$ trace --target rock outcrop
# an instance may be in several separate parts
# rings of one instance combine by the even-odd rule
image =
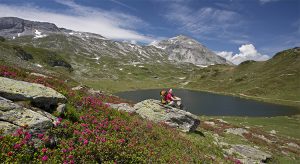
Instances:
[[[238,154],[242,157],[238,159],[243,163],[265,163],[273,157],[271,155],[267,153],[250,146],[246,145],[242,145],[236,144],[238,145],[232,145],[230,149],[227,149],[227,153],[231,155],[234,154]]]
[[[2,97],[0,97],[0,129],[4,129],[4,134],[13,133],[17,128],[21,127],[25,127],[29,128],[32,132],[36,132],[43,131],[53,126],[53,121],[55,121],[39,113],[29,109],[23,107],[17,104],[13,103],[13,102]],[[51,117],[55,118],[54,116]]]
[[[184,132],[188,132],[193,131],[199,126],[200,122],[200,121],[196,115],[190,113],[176,108],[172,108],[172,107],[167,108],[161,105],[160,101],[151,99],[147,100],[145,100],[136,104],[134,108],[139,115],[144,118],[155,122],[161,122],[165,123],[170,126],[173,127],[177,128]]]
[[[25,20],[15,17],[3,17],[1,18],[0,19],[0,34],[1,36],[10,37],[14,37],[30,35],[35,35],[36,33],[41,34],[39,33],[45,34],[54,33],[58,33],[62,32],[60,30],[55,24],[46,22],[40,22]]]
[[[43,86],[44,85],[20,81],[19,81],[3,77],[0,77],[0,96],[8,99],[14,101],[31,101],[32,104],[37,107],[44,109],[48,111],[52,110],[56,107],[58,103],[64,103],[67,101],[66,97],[51,88]]]

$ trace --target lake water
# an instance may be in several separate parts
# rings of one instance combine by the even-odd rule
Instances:
[[[297,109],[292,107],[273,104],[244,99],[236,97],[214,94],[205,92],[195,91],[180,89],[172,89],[175,95],[182,98],[182,102],[189,112],[198,115],[221,116],[272,116],[293,115],[299,113]],[[134,102],[139,102],[146,99],[155,99],[160,100],[160,89],[152,89],[150,90],[142,90],[123,92],[117,93],[116,95],[122,98],[130,100]]]

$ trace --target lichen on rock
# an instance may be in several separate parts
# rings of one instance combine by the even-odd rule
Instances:
[[[67,101],[66,97],[51,88],[43,86],[44,85],[34,83],[30,83],[28,82],[15,80],[3,77],[0,77],[0,96],[8,99],[14,101],[26,101],[30,100],[33,105],[46,110],[49,111],[53,109],[57,106],[58,103],[64,103]]]
[[[143,101],[136,104],[135,104],[134,108],[139,115],[144,118],[155,122],[162,122],[172,127],[178,128],[179,129],[184,132],[188,132],[196,130],[200,123],[200,121],[196,115],[190,113],[176,108],[163,106],[158,100],[149,99]]]

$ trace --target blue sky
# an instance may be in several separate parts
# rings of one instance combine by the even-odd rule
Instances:
[[[300,0],[193,0],[73,0],[75,1],[61,0],[0,0],[0,16],[15,16],[32,20],[53,22],[59,26],[81,31],[85,31],[97,33],[109,38],[120,40],[127,40],[147,44],[153,41],[173,37],[180,34],[190,36],[217,53],[223,52],[223,55],[232,57],[236,55],[247,55],[247,53],[255,53],[254,55],[264,55],[273,56],[275,52],[300,45]]]

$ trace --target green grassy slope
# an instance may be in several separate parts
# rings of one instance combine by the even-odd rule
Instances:
[[[46,72],[52,74],[62,80],[73,78],[79,81],[79,83],[87,84],[96,88],[114,92],[122,90],[128,90],[148,88],[178,87],[226,93],[231,93],[237,95],[241,94],[272,99],[267,101],[275,102],[275,99],[285,99],[293,101],[299,101],[299,76],[300,68],[299,64],[300,56],[299,49],[291,49],[281,52],[274,56],[271,60],[263,62],[245,62],[238,66],[218,65],[210,66],[206,68],[202,68],[186,64],[181,65],[169,63],[161,64],[152,64],[122,65],[117,60],[107,57],[97,63],[89,58],[78,58],[67,51],[52,51],[47,49],[7,42],[0,42],[0,64],[9,65],[12,67],[16,66],[27,69],[23,70],[22,75],[29,76],[25,79],[33,79],[26,72]],[[224,158],[222,154],[222,148],[214,144],[215,132],[200,126],[197,132],[189,134],[182,134],[159,125],[154,125],[154,130],[149,132],[146,127],[148,126],[147,121],[142,121],[139,127],[133,126],[135,119],[140,120],[140,118],[122,113],[111,111],[110,115],[117,118],[121,117],[121,120],[127,120],[126,125],[132,125],[135,133],[127,132],[128,135],[136,136],[141,143],[139,146],[143,147],[145,141],[157,154],[154,156],[148,155],[146,151],[141,151],[145,154],[145,158],[162,159],[166,161],[172,161],[174,155],[176,160],[183,161],[192,154],[190,161],[205,161],[215,163],[222,163],[231,162]],[[250,129],[266,131],[262,135],[268,136],[270,130],[276,130],[278,137],[282,137],[287,143],[292,142],[299,143],[299,133],[294,131],[299,123],[299,116],[291,117],[257,118],[247,118],[227,117],[223,119],[229,122],[231,126],[235,125],[242,126],[250,126]],[[269,145],[257,144],[253,138],[245,141],[245,139],[238,136],[224,134],[224,140],[229,143],[233,142],[232,144],[240,143],[244,144],[257,145],[268,151],[275,151],[278,147],[271,147],[277,143]],[[274,163],[281,163],[281,161],[299,161],[298,151],[291,150],[290,156],[283,155],[278,149]],[[52,67],[47,61],[53,59],[64,60],[72,65],[73,71],[70,72],[68,68],[64,67]],[[110,155],[119,154],[119,152],[130,152],[127,154],[131,154],[137,149],[125,147],[124,148],[115,147]],[[32,55],[28,60],[21,59],[17,51],[13,46],[19,46],[23,53]],[[86,153],[83,150],[89,151],[89,148],[82,149],[81,144],[78,144],[76,156],[80,157]],[[53,155],[48,157],[52,160],[57,157],[61,156],[61,149],[53,150]],[[70,125],[71,133],[78,126],[69,121],[69,116],[66,116],[66,125]],[[68,109],[69,113],[74,115],[89,114],[86,110],[84,113],[77,113]],[[101,154],[98,152],[106,152],[101,149],[91,149],[96,154]],[[58,132],[65,131],[63,127],[55,130]],[[158,138],[147,138],[147,136],[161,136]],[[42,68],[37,67],[33,64],[42,64]],[[201,117],[201,119],[211,121],[210,118]],[[68,140],[73,138],[63,138],[63,137],[59,139]],[[218,123],[214,128],[220,128]],[[69,96],[70,99],[77,96]],[[275,103],[286,103],[279,101]],[[76,158],[79,161],[83,158]],[[99,116],[108,116],[104,114]]]
[[[187,87],[189,88],[219,92],[233,93],[237,95],[241,95],[259,97],[273,99],[283,99],[282,103],[285,103],[285,100],[300,101],[300,48],[295,48],[277,53],[272,59],[263,62],[247,61],[241,64],[236,67],[220,66],[209,67],[203,70],[199,70],[192,79],[192,81]]]
[[[13,58],[20,58],[15,54],[14,45],[22,45],[21,48],[34,56],[27,63],[32,63],[45,64],[44,70],[51,70],[73,78],[81,83],[92,87],[110,92],[115,92],[129,90],[170,87],[177,88],[185,88],[213,92],[218,92],[224,94],[231,94],[248,98],[261,100],[275,103],[299,106],[300,96],[300,64],[299,60],[300,56],[299,48],[295,48],[280,52],[271,59],[263,62],[247,61],[237,66],[223,65],[215,65],[204,68],[199,67],[189,64],[177,64],[170,62],[156,63],[130,64],[130,61],[134,61],[133,54],[114,58],[104,53],[100,60],[93,59],[92,56],[86,55],[87,51],[86,47],[80,47],[80,42],[73,38],[69,39],[62,36],[54,35],[39,39],[34,39],[26,37],[21,37],[17,39],[0,43],[1,54],[5,54],[2,60],[6,61],[7,56],[13,56]],[[57,67],[51,67],[48,61],[54,59],[65,61],[71,65],[73,70]],[[14,63],[24,62],[19,60]],[[75,55],[74,51],[80,52]]]
[[[249,145],[272,154],[271,163],[280,163],[285,162],[289,163],[294,161],[299,162],[299,151],[292,146],[286,147],[289,144],[300,144],[298,133],[293,132],[299,122],[299,116],[288,117],[258,118],[222,117],[227,123],[222,122],[212,117],[201,116],[201,125],[195,132],[187,133],[182,133],[163,124],[157,124],[140,118],[138,115],[121,112],[109,108],[101,102],[118,103],[125,101],[115,97],[104,94],[100,96],[91,95],[86,89],[75,91],[71,90],[72,85],[67,81],[65,77],[36,77],[30,74],[30,70],[22,69],[15,66],[5,66],[1,64],[0,76],[4,75],[10,78],[38,83],[48,86],[64,94],[68,99],[66,112],[59,116],[63,118],[61,123],[41,135],[45,136],[38,147],[30,146],[31,142],[26,142],[17,151],[11,143],[21,143],[24,139],[26,134],[27,140],[31,141],[31,137],[24,131],[24,135],[16,136],[2,136],[0,129],[0,143],[3,147],[0,153],[0,159],[6,163],[41,163],[42,161],[50,163],[60,163],[67,160],[71,162],[80,163],[85,162],[92,163],[96,163],[100,161],[104,163],[174,163],[175,160],[179,163],[238,163],[241,156],[234,154],[230,155],[225,152],[230,146],[236,144]],[[260,138],[245,135],[241,136],[226,133],[225,130],[231,128],[244,128],[258,135],[262,135],[275,142],[269,143]],[[47,139],[56,135],[57,142],[55,147],[49,146]],[[270,135],[270,130],[276,130],[276,136]],[[2,74],[5,72],[12,72],[12,75]],[[209,126],[206,121],[215,122]]]

